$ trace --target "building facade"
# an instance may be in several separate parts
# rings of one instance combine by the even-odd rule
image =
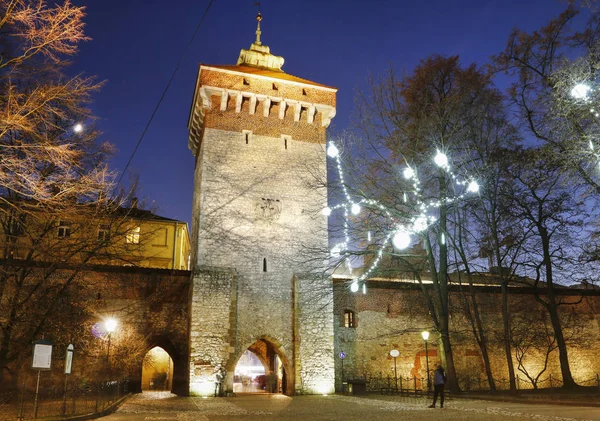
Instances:
[[[196,159],[192,223],[192,286],[190,316],[190,394],[195,395],[210,394],[214,387],[214,373],[220,365],[227,371],[225,390],[232,391],[234,368],[245,350],[258,350],[270,372],[282,366],[280,382],[283,393],[331,393],[334,389],[332,280],[325,276],[328,238],[326,217],[319,212],[327,205],[327,189],[314,189],[315,174],[326,176],[326,129],[335,114],[336,89],[290,75],[281,70],[284,59],[271,54],[269,48],[260,42],[260,13],[255,41],[248,50],[242,50],[236,65],[220,66],[200,65],[189,123],[189,146]]]

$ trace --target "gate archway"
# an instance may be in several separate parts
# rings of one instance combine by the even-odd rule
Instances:
[[[142,365],[142,378],[141,385],[142,391],[168,391],[172,390],[173,380],[173,371],[174,365],[171,356],[163,348],[156,346],[148,351],[144,357]]]
[[[242,352],[228,371],[233,374],[228,377],[229,389],[237,393],[236,388],[243,393],[250,393],[254,392],[263,393],[282,393],[288,395],[292,395],[294,391],[293,374],[289,360],[277,342],[267,337],[261,337],[249,346]],[[246,372],[248,377],[245,388],[241,376],[241,372]],[[261,365],[265,374],[258,373]],[[239,377],[236,378],[236,372]]]

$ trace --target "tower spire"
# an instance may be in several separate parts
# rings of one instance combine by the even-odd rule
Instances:
[[[256,39],[255,44],[260,45],[258,46],[262,45],[260,38],[261,34],[261,29],[260,24],[262,20],[262,16],[260,12],[261,11],[259,11],[256,17],[257,22]]]

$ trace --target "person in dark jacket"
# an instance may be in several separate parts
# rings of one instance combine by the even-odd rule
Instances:
[[[434,374],[434,392],[433,403],[428,408],[435,408],[438,395],[440,396],[440,407],[443,408],[444,404],[444,391],[446,380],[446,375],[442,366],[439,364]]]

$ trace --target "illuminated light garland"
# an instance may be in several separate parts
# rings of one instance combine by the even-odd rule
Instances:
[[[343,225],[344,241],[335,245],[331,251],[330,256],[336,259],[349,252],[351,242],[349,233],[350,223],[350,215],[358,215],[363,208],[380,211],[391,222],[392,228],[381,242],[373,260],[365,272],[360,276],[353,279],[349,289],[353,292],[357,292],[362,282],[362,292],[366,295],[366,280],[378,266],[382,258],[384,249],[389,242],[397,249],[402,250],[408,248],[412,242],[411,234],[417,234],[427,230],[437,219],[427,215],[428,210],[451,204],[463,199],[469,194],[475,194],[479,192],[480,188],[476,180],[471,178],[463,180],[458,178],[450,169],[448,158],[444,153],[438,150],[434,158],[436,165],[445,170],[456,185],[464,187],[464,192],[453,197],[448,197],[443,200],[433,200],[427,203],[421,200],[420,180],[415,169],[409,166],[402,171],[403,177],[412,182],[412,192],[416,199],[417,214],[404,223],[398,223],[387,208],[377,200],[367,199],[354,200],[346,187],[339,149],[330,141],[327,148],[327,155],[336,160],[336,166],[345,201],[332,207],[327,207],[322,210],[322,215],[329,216],[337,210],[343,210]],[[348,258],[345,262],[350,274],[352,273],[352,264]],[[440,244],[445,245],[445,233],[440,234]],[[408,202],[408,194],[403,191],[403,201]],[[369,230],[367,236],[369,243],[373,239]]]

